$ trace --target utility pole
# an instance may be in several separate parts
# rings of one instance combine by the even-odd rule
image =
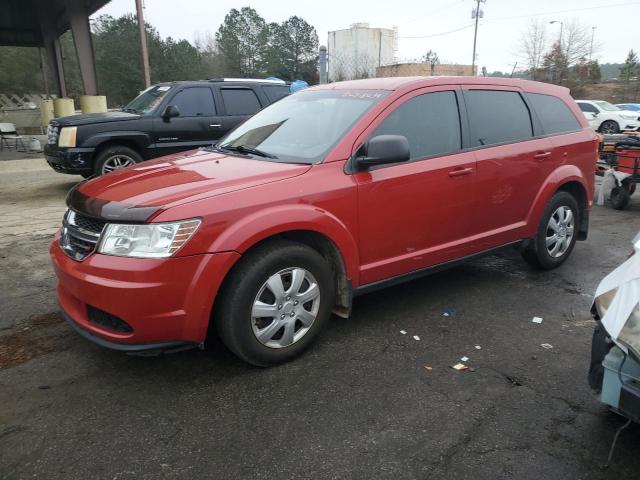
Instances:
[[[144,18],[142,0],[136,0],[137,19],[139,28],[139,32],[141,52],[143,72],[144,86],[145,89],[150,86],[150,73],[148,55],[146,32]]]
[[[472,19],[475,19],[474,39],[473,44],[472,72],[472,75],[475,75],[476,49],[477,43],[477,36],[479,19],[484,17],[484,12],[480,8],[480,3],[486,3],[486,0],[474,0],[476,3],[476,7],[472,11]]]
[[[559,22],[560,26],[559,48],[561,56],[560,60],[562,60],[562,56],[564,55],[563,44],[563,27],[564,23],[561,21],[555,20],[553,20],[548,23],[551,24],[555,24]],[[564,70],[563,65],[560,65],[559,77],[557,80],[560,85],[562,84],[562,76],[564,72],[562,71]],[[556,70],[558,70],[557,65],[556,66]]]
[[[592,61],[593,48],[594,42],[594,38],[595,30],[598,26],[592,26],[592,31],[590,47],[589,56],[588,71],[587,73],[589,78],[587,79],[589,80],[591,79]]]

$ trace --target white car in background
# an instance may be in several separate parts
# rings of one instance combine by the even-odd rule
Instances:
[[[640,112],[623,110],[616,106],[608,102],[599,100],[576,100],[576,102],[587,118],[591,126],[596,130],[605,134],[614,134],[623,131],[636,131],[640,130]]]

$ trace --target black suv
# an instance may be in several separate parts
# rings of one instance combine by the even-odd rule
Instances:
[[[290,93],[290,86],[285,82],[274,80],[230,79],[171,82],[154,85],[146,90],[128,104],[122,111],[69,116],[52,120],[47,129],[47,144],[44,151],[47,162],[57,172],[81,175],[85,177],[103,174],[145,160],[173,153],[210,145],[253,114]]]

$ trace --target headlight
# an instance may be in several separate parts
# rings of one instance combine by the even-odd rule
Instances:
[[[595,298],[595,304],[598,314],[601,320],[605,315],[607,310],[611,304],[618,290],[619,289],[615,288],[608,291]]]
[[[108,224],[103,233],[98,252],[110,255],[146,258],[164,258],[169,257],[178,251],[181,247],[185,245],[198,228],[201,222],[198,218],[174,223],[138,224]]]
[[[625,119],[631,120],[635,120],[636,119],[636,115],[633,115],[625,114],[621,116]]]
[[[60,130],[59,137],[59,141],[58,143],[59,147],[76,147],[76,141],[77,127],[64,127]]]
[[[618,336],[618,340],[626,345],[635,352],[636,356],[640,356],[640,303],[634,309],[628,319]]]

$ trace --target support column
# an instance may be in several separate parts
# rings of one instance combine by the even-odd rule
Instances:
[[[59,39],[54,35],[46,35],[44,38],[44,45],[50,70],[53,74],[57,93],[60,98],[63,98],[67,96],[67,92],[63,66],[62,53]]]
[[[48,2],[43,2],[38,5],[37,12],[41,28],[44,46],[50,71],[53,73],[57,93],[59,97],[66,97],[67,93],[63,67],[61,46],[53,23],[53,15]]]
[[[84,0],[72,0],[67,3],[67,12],[70,24],[82,79],[83,83],[84,91],[86,95],[97,95],[97,79],[90,27],[88,14]]]

